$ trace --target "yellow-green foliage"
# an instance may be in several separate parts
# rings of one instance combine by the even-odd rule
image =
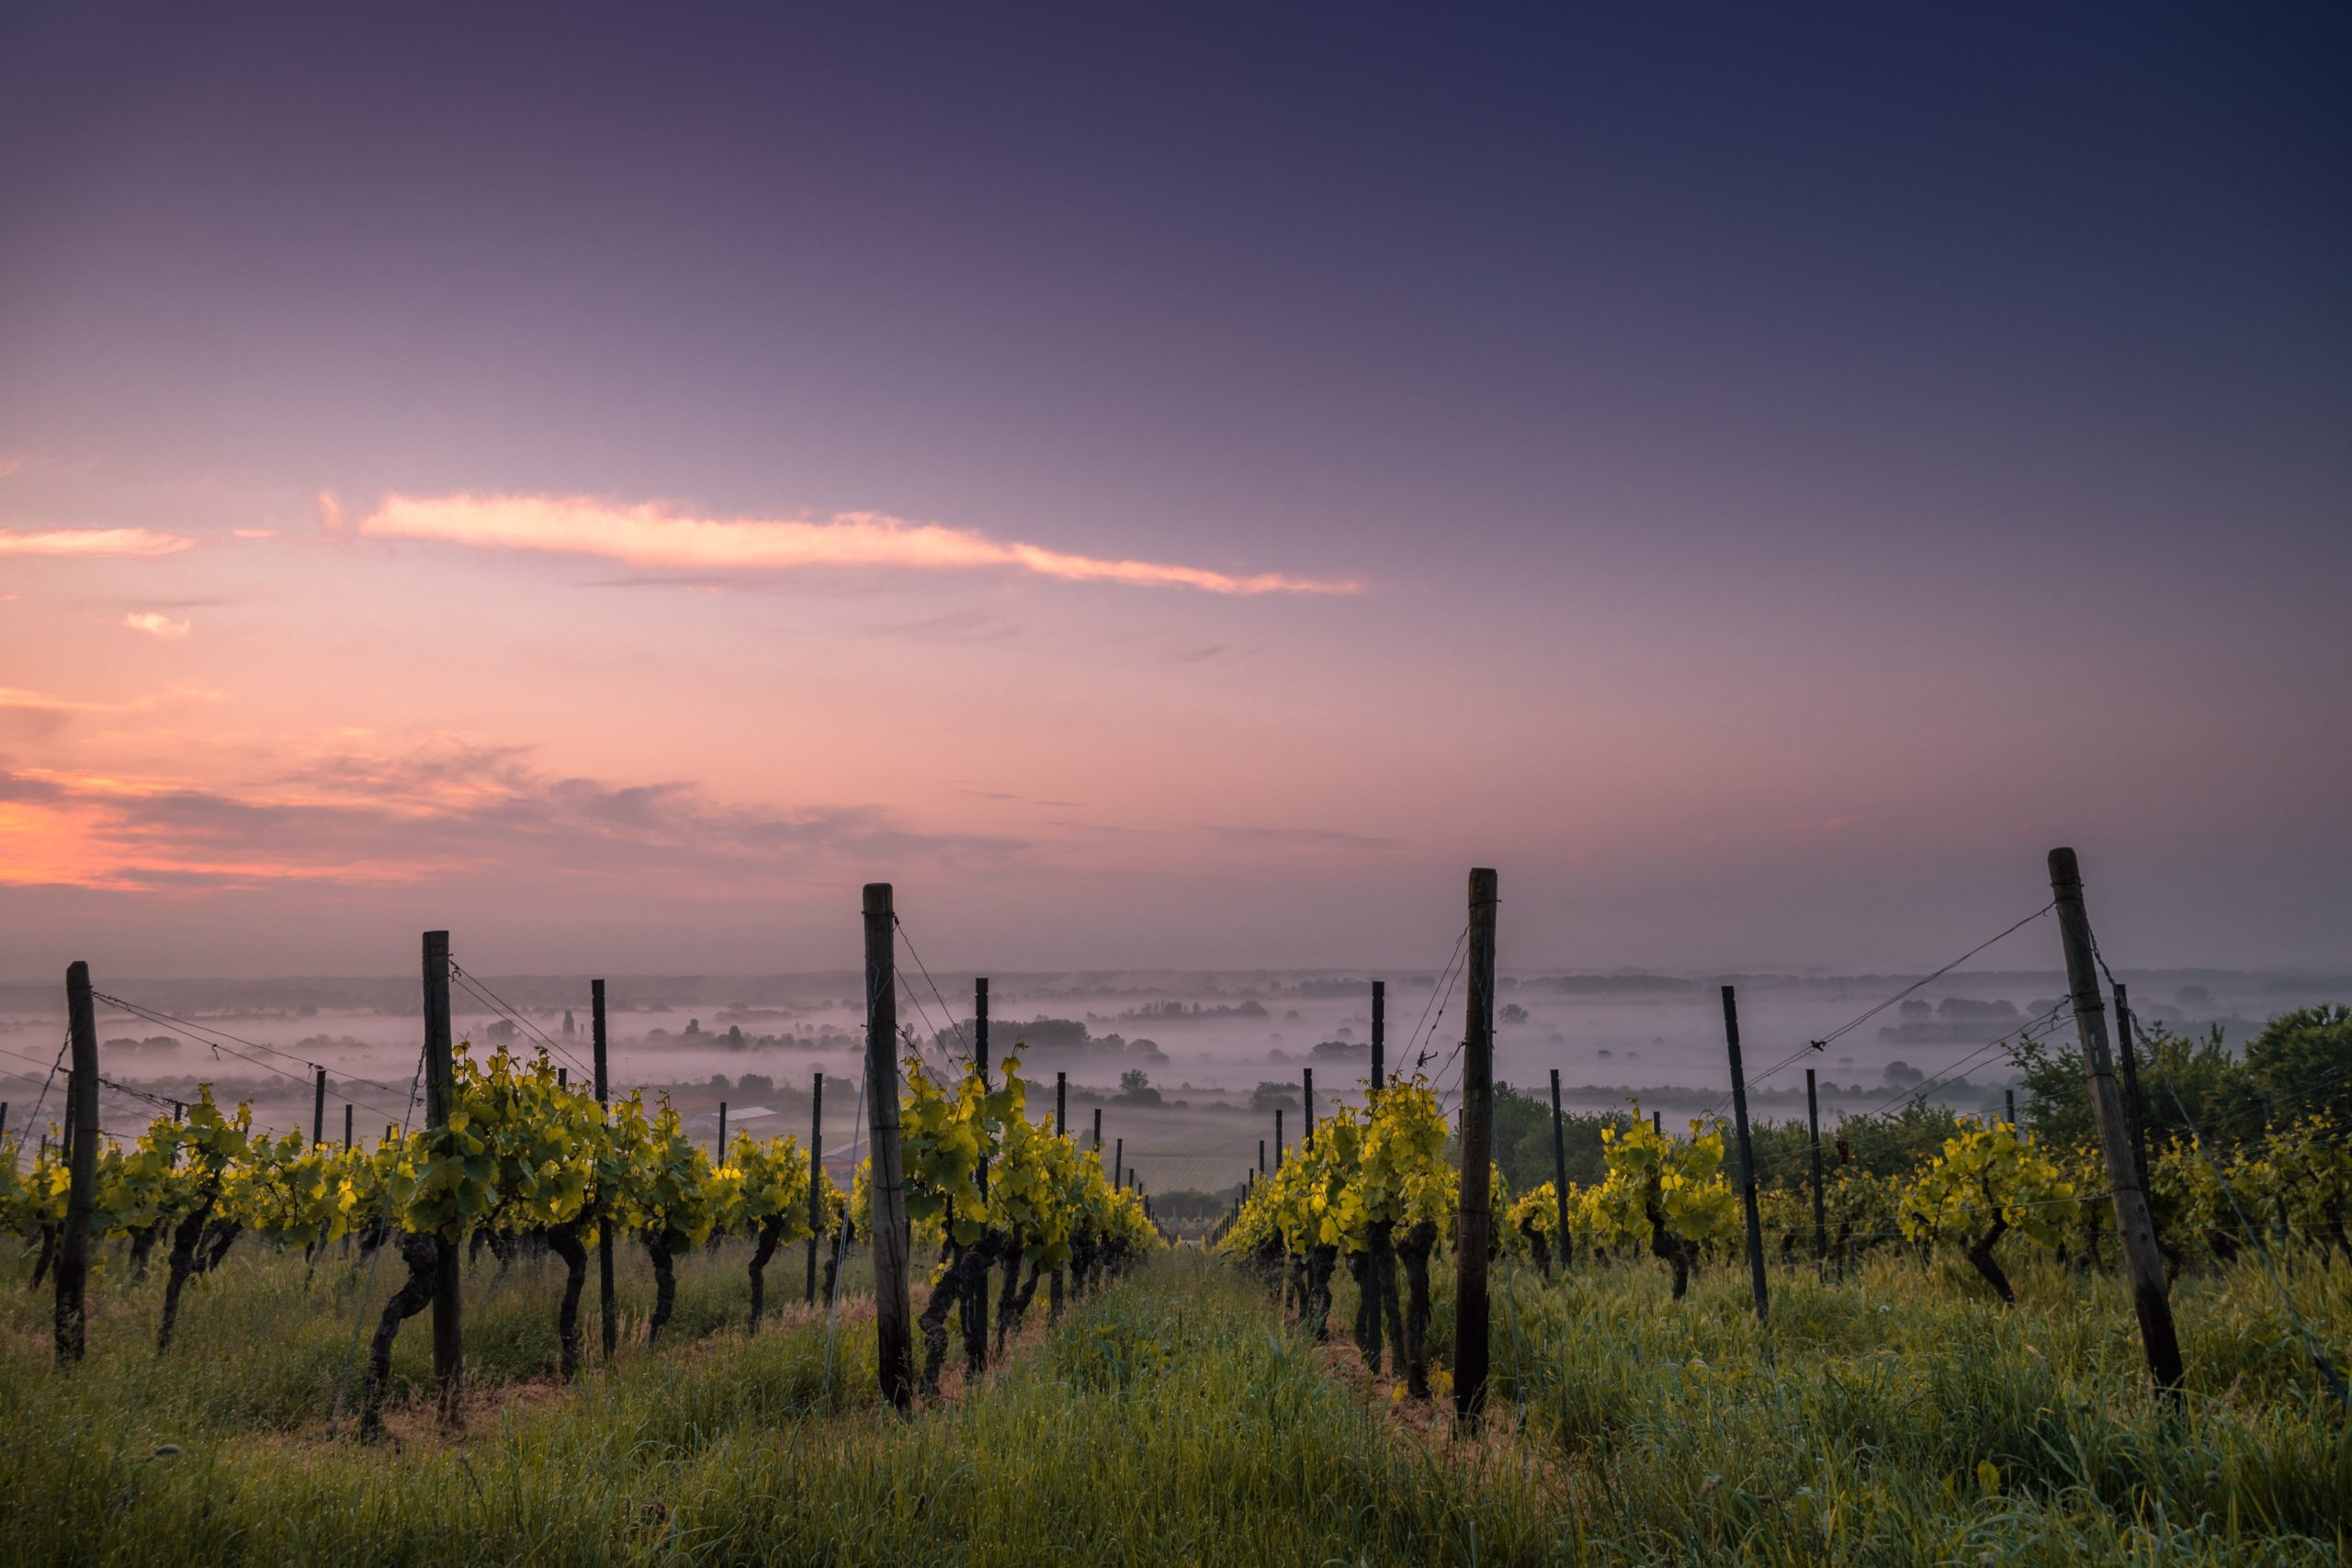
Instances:
[[[1644,1244],[1651,1240],[1651,1215],[1656,1213],[1673,1234],[1702,1246],[1729,1243],[1738,1235],[1743,1222],[1737,1199],[1723,1173],[1724,1134],[1720,1119],[1693,1121],[1689,1140],[1669,1139],[1656,1132],[1638,1115],[1638,1108],[1630,1126],[1601,1128],[1608,1175],[1594,1197],[1597,1215],[1611,1240]]]
[[[1948,1140],[1939,1155],[1917,1174],[1901,1196],[1897,1217],[1905,1237],[1946,1241],[1966,1246],[1980,1242],[1998,1221],[2036,1241],[2053,1246],[2063,1240],[2078,1202],[2079,1187],[2056,1162],[2038,1153],[2007,1122],[1965,1130]]]
[[[779,1245],[806,1239],[812,1234],[809,1220],[810,1160],[796,1138],[787,1135],[763,1141],[740,1132],[722,1164],[711,1175],[715,1231],[725,1235],[753,1236],[773,1230]]]

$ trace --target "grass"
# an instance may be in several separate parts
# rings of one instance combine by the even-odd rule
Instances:
[[[150,1357],[156,1285],[100,1277],[87,1363],[62,1375],[48,1364],[47,1292],[26,1292],[22,1262],[0,1265],[0,1561],[47,1563],[874,1562],[1297,1563],[1631,1561],[1670,1562],[2335,1562],[2352,1518],[2352,1446],[2257,1275],[2189,1278],[2177,1294],[2195,1386],[2186,1415],[2170,1418],[2145,1392],[2129,1314],[2112,1282],[2022,1268],[2019,1307],[2003,1312],[1939,1268],[1886,1258],[1835,1289],[1778,1269],[1769,1352],[1736,1269],[1710,1269],[1679,1306],[1649,1266],[1583,1274],[1546,1288],[1517,1264],[1497,1298],[1493,1419],[1469,1436],[1391,1401],[1356,1370],[1353,1348],[1317,1348],[1243,1276],[1189,1251],[1161,1259],[1031,1337],[983,1382],[902,1421],[877,1404],[870,1322],[847,1314],[828,1367],[826,1326],[798,1307],[798,1258],[778,1258],[771,1291],[794,1304],[757,1337],[743,1333],[742,1249],[685,1262],[673,1328],[567,1388],[553,1383],[555,1269],[473,1270],[468,1295],[469,1425],[452,1436],[413,1404],[386,1446],[327,1439],[325,1419],[359,1313],[391,1290],[389,1262],[363,1296],[336,1265],[306,1291],[299,1260],[245,1247],[190,1293],[173,1359]],[[2352,1319],[2352,1269],[2297,1271],[2299,1303],[2340,1341]],[[421,1397],[430,1349],[423,1316],[403,1331],[395,1373],[407,1398]],[[641,1258],[624,1255],[624,1309],[639,1325],[652,1289]],[[1449,1293],[1441,1289],[1436,1347],[1451,1356]]]
[[[2012,1268],[2021,1303],[2005,1309],[1958,1268],[1883,1255],[1842,1284],[1823,1283],[1810,1267],[1770,1269],[1770,1332],[1758,1328],[1744,1266],[1709,1269],[1682,1304],[1669,1302],[1664,1269],[1645,1263],[1577,1271],[1547,1287],[1525,1262],[1498,1277],[1491,1329],[1494,1415],[1558,1468],[1593,1516],[1586,1541],[1604,1554],[1657,1561],[2074,1562],[2094,1561],[2336,1562],[2352,1530],[2352,1420],[2324,1387],[2267,1280],[2255,1265],[2183,1278],[2173,1297],[2190,1376],[2184,1407],[2172,1412],[2151,1391],[2128,1299],[2119,1280],[2030,1260]],[[2340,1366],[2352,1325],[2352,1269],[2307,1262],[2289,1276],[2301,1316],[2330,1337]],[[1441,1361],[1453,1355],[1451,1265],[1438,1280],[1431,1345]],[[1341,1292],[1334,1326],[1351,1321],[1352,1292]]]

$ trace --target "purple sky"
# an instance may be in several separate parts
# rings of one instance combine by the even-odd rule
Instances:
[[[856,885],[888,876],[934,962],[967,966],[1419,964],[1444,957],[1472,863],[1503,872],[1506,964],[1889,967],[1934,964],[2041,902],[2043,851],[2079,847],[2105,944],[2141,964],[2352,963],[2352,633],[2342,605],[2352,558],[2352,16],[2339,7],[1600,8],[1467,18],[1433,8],[841,8],[53,6],[0,18],[0,971],[402,970],[424,925],[457,929],[486,968],[820,968],[854,959]]]

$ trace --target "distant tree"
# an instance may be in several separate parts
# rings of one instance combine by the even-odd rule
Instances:
[[[1135,1105],[1159,1105],[1162,1101],[1160,1091],[1151,1085],[1146,1072],[1140,1068],[1130,1068],[1121,1072],[1119,1091],[1114,1098],[1117,1103]]]
[[[2140,1075],[2147,1142],[2153,1151],[2177,1133],[2186,1135],[2191,1120],[2207,1139],[2224,1147],[2260,1134],[2260,1089],[2247,1062],[2233,1056],[2218,1024],[2199,1039],[2143,1025]],[[2082,1057],[2072,1027],[2042,1039],[2027,1038],[2009,1046],[2010,1061],[2020,1072],[2027,1102],[2024,1119],[2038,1137],[2067,1146],[2087,1146],[2097,1140]]]
[[[2352,1124],[2352,1009],[2338,1003],[2301,1009],[2273,1019],[2246,1050],[2245,1066],[2256,1089],[2271,1096],[2274,1113],[2283,1124],[2314,1111],[2330,1113],[2340,1128]]]
[[[1495,1115],[1498,1164],[1513,1192],[1524,1192],[1555,1178],[1555,1165],[1548,1090],[1541,1099],[1505,1083],[1496,1085]],[[1562,1136],[1569,1181],[1589,1185],[1606,1179],[1601,1130],[1604,1126],[1626,1127],[1632,1119],[1625,1111],[1600,1114],[1567,1112],[1562,1117]],[[1458,1144],[1450,1158],[1458,1159]]]
[[[1988,1001],[1947,996],[1939,1003],[1936,1010],[1938,1015],[1949,1020],[1966,1021],[1997,1019],[2009,1019],[2018,1016],[2015,1002],[2006,999]]]
[[[1499,1008],[1498,1017],[1500,1023],[1512,1025],[1522,1024],[1528,1021],[1530,1015],[1526,1009],[1515,1003],[1508,1003]]]
[[[1067,1050],[1082,1050],[1091,1043],[1088,1029],[1082,1021],[1060,1019],[1038,1018],[1023,1024],[1013,1025],[1012,1030],[1016,1044],[1016,1051],[1023,1048],[1046,1051]]]
[[[1320,1059],[1347,1059],[1359,1056],[1368,1056],[1369,1046],[1354,1044],[1344,1041],[1331,1040],[1318,1043],[1311,1048],[1309,1055]]]
[[[1277,1081],[1261,1081],[1250,1094],[1250,1109],[1261,1114],[1270,1113],[1278,1109],[1295,1112],[1303,1104],[1301,1089],[1297,1085]]]

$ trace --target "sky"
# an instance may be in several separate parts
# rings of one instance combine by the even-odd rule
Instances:
[[[887,879],[926,960],[960,968],[1438,966],[1462,926],[1466,870],[1498,868],[1505,968],[1925,969],[2045,903],[2047,849],[2078,848],[2103,948],[2130,964],[2324,967],[2352,963],[2352,12],[2328,6],[1342,7],[131,6],[10,6],[0,46],[0,974],[401,973],[430,926],[486,973],[810,971],[857,962],[859,885]],[[2055,967],[2047,925],[1986,962]]]

